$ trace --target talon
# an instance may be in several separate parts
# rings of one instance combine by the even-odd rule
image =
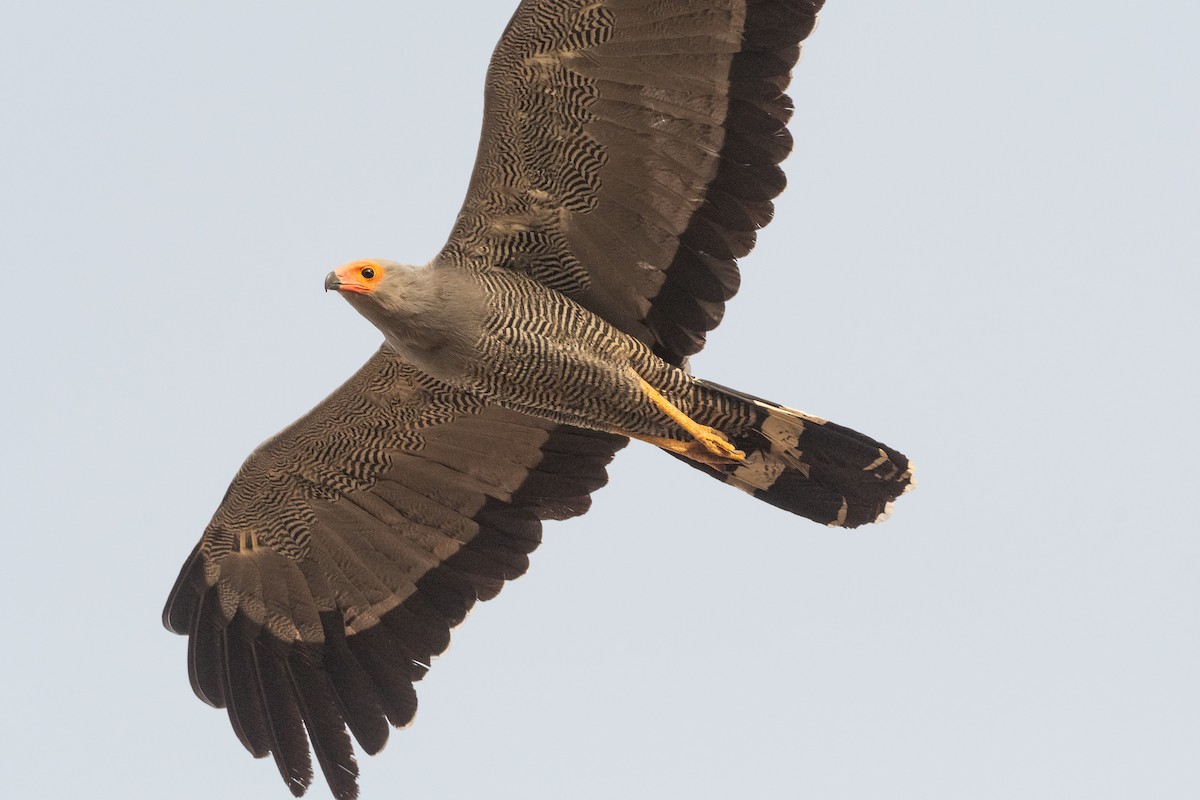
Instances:
[[[688,441],[688,450],[684,451],[685,456],[710,467],[727,467],[731,464],[739,464],[745,461],[746,454],[738,449],[723,439],[713,439]]]
[[[709,453],[727,461],[743,461],[746,457],[744,452],[737,449],[720,431],[704,425],[701,434],[696,436],[695,441],[703,446]]]
[[[668,400],[649,383],[634,373],[644,393],[654,404],[693,438],[689,441],[644,436],[633,434],[637,438],[706,465],[717,467],[743,462],[746,457],[744,452],[736,448],[721,431],[694,421]]]

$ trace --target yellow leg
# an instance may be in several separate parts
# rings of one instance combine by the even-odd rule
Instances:
[[[672,439],[635,435],[635,437],[703,463],[717,465],[743,461],[746,455],[734,446],[720,431],[696,422],[686,415],[640,376],[636,376],[643,391],[654,404],[694,439],[690,442],[680,441]]]
[[[694,461],[716,467],[720,467],[738,463],[744,460],[745,456],[741,451],[733,450],[728,454],[715,454],[697,440],[685,441],[660,437],[644,436],[640,434],[626,434],[632,437],[651,444],[671,452],[680,454]]]

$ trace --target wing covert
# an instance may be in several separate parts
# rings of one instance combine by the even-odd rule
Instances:
[[[813,28],[822,0],[524,0],[496,47],[488,72],[483,128],[475,169],[462,210],[441,257],[453,261],[517,269],[574,298],[621,329],[651,344],[659,355],[676,364],[699,350],[739,285],[736,260],[753,249],[757,230],[771,221],[774,198],[786,185],[779,164],[793,147],[787,125],[793,106],[784,92],[803,40]]]
[[[417,709],[414,686],[475,602],[496,596],[505,581],[522,575],[541,537],[541,520],[585,513],[591,492],[606,483],[606,465],[627,439],[556,425],[481,404],[467,395],[434,382],[384,347],[355,375],[314,410],[256,450],[244,464],[178,578],[162,614],[167,629],[189,636],[188,671],[195,693],[208,704],[225,708],[238,739],[257,758],[272,755],[288,787],[299,797],[311,782],[310,745],[336,798],[357,797],[357,769],[347,729],[367,753],[379,752],[388,738],[388,725],[407,726]]]

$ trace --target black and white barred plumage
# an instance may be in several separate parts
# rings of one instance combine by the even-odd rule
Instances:
[[[239,741],[256,757],[272,756],[290,791],[300,796],[312,780],[310,747],[336,798],[358,796],[352,738],[370,755],[384,747],[390,726],[408,725],[416,710],[415,686],[474,602],[491,598],[526,569],[544,521],[585,513],[612,457],[633,436],[653,441],[701,470],[790,512],[827,524],[850,527],[877,520],[913,481],[906,457],[850,429],[692,377],[684,366],[719,322],[740,281],[736,260],[750,252],[785,182],[779,164],[792,148],[787,82],[822,0],[523,0],[496,48],[488,75],[483,131],[474,176],[447,245],[430,266],[415,268],[382,261],[356,262],[327,279],[385,334],[385,345],[333,395],[250,455],[183,568],[164,610],[165,626],[189,637],[188,669],[195,694],[226,712]],[[667,405],[729,446],[715,459],[681,447],[694,437],[663,412]]]
[[[381,284],[369,294],[348,294],[348,300],[384,332],[392,346],[405,357],[425,363],[428,340],[439,343],[438,360],[427,369],[447,385],[485,402],[552,422],[646,439],[688,440],[688,434],[647,399],[638,379],[645,380],[694,421],[721,431],[747,457],[742,463],[722,465],[694,464],[714,476],[789,511],[829,525],[853,527],[880,519],[911,482],[911,469],[905,456],[859,433],[808,414],[702,380],[657,356],[649,345],[620,330],[560,292],[548,288],[521,272],[439,263],[420,268],[373,260],[376,269],[388,271]],[[430,299],[448,295],[470,299],[471,314],[446,315],[443,303]],[[450,332],[472,332],[455,346]]]

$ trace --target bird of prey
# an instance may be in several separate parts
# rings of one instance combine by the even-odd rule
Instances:
[[[238,740],[256,757],[272,756],[288,788],[299,797],[312,781],[312,753],[337,799],[357,797],[357,767],[350,736],[370,755],[384,747],[391,726],[407,726],[416,711],[415,685],[476,601],[489,599],[526,570],[545,521],[584,514],[614,455],[632,437],[654,444],[699,470],[787,511],[827,525],[853,527],[880,519],[913,479],[906,456],[848,428],[693,377],[685,365],[719,321],[740,280],[736,260],[750,251],[785,181],[779,165],[791,149],[787,82],[822,0],[522,0],[497,45],[488,70],[481,142],[467,196],[445,247],[428,265],[416,267],[378,259],[350,261],[324,281],[381,331],[385,342],[361,369],[316,408],[255,450],[244,463],[177,579],[163,613],[166,628],[189,637],[187,659],[192,688],[204,702],[225,709]]]

